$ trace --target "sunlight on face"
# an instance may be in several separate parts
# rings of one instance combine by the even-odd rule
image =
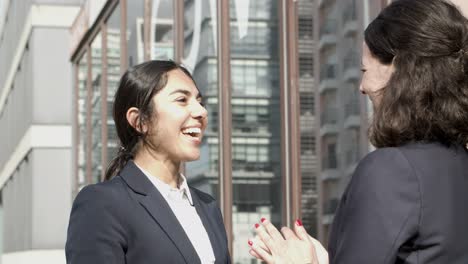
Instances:
[[[361,93],[368,95],[375,109],[379,105],[381,97],[381,90],[385,87],[389,80],[394,70],[393,64],[386,65],[381,63],[371,52],[368,47],[364,41],[363,45],[362,56],[362,67],[361,65],[362,77],[360,87]]]
[[[175,70],[168,73],[168,81],[166,86],[154,96],[153,100],[155,107],[155,121],[151,130],[153,132],[150,136],[153,144],[157,146],[156,154],[162,159],[169,159],[175,161],[190,161],[198,159],[200,155],[200,145],[202,141],[203,133],[207,124],[207,111],[201,103],[201,97],[197,88],[194,83],[186,74],[179,70]]]

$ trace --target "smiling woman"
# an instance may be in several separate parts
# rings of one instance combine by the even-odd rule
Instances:
[[[67,263],[229,263],[230,259],[227,247],[227,239],[221,214],[216,202],[211,196],[188,186],[186,178],[178,172],[181,162],[197,160],[200,156],[200,146],[207,123],[207,112],[202,103],[202,97],[190,73],[183,67],[171,61],[149,61],[133,67],[122,76],[114,101],[113,116],[121,146],[118,154],[108,167],[105,182],[85,187],[78,195],[74,202],[70,219],[66,249]]]
[[[154,158],[158,161],[171,161],[169,163],[165,162],[165,167],[169,170],[157,168],[159,176],[165,179],[175,187],[176,183],[170,180],[174,178],[172,171],[178,171],[180,162],[197,160],[200,155],[200,151],[199,147],[202,137],[202,132],[206,128],[207,118],[207,112],[201,103],[201,96],[189,74],[182,69],[179,69],[168,72],[165,88],[158,91],[149,104],[154,106],[153,113],[149,113],[141,119],[140,114],[141,110],[135,106],[127,110],[126,118],[131,126],[137,130],[135,131],[145,139],[135,145],[135,162],[140,165],[150,168]]]

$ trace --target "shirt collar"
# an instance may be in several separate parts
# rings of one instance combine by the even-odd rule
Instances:
[[[152,175],[148,172],[139,166],[135,163],[135,164],[145,175],[152,183],[162,195],[166,199],[169,197],[170,193],[174,191],[178,191],[182,193],[182,195],[186,196],[191,206],[192,205],[193,207],[193,202],[191,194],[186,178],[183,174],[180,174],[180,179],[181,181],[178,188],[174,188],[168,184],[164,182],[155,176]]]
[[[189,201],[192,206],[194,205],[193,202],[191,194],[187,181],[186,177],[181,173],[180,172],[181,182],[179,188],[181,190],[183,190],[187,197]]]

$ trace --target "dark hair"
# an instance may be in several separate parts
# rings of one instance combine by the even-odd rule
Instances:
[[[118,137],[121,145],[116,157],[111,161],[107,168],[105,176],[106,181],[117,174],[135,154],[140,143],[149,144],[146,140],[147,132],[143,134],[129,124],[126,115],[129,108],[135,107],[140,110],[137,123],[140,127],[140,131],[143,124],[150,124],[154,118],[154,107],[152,99],[156,94],[166,86],[168,79],[168,72],[175,70],[180,70],[183,72],[195,82],[187,69],[173,61],[153,60],[132,67],[125,72],[121,78],[115,96],[113,106],[113,117]]]
[[[380,102],[374,113],[374,118],[370,127],[370,140],[375,147],[388,147],[399,146],[411,142],[439,142],[446,145],[460,145],[465,146],[468,141],[468,21],[454,5],[445,0],[397,0],[381,11],[377,18],[371,22],[365,31],[365,41],[371,52],[381,63],[389,65],[393,63],[394,71],[386,87],[382,90]]]

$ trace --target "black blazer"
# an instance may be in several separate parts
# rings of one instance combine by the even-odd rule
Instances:
[[[127,263],[131,264],[168,263],[200,263],[200,259],[178,220],[161,194],[133,162],[129,161],[122,171],[116,176],[110,180],[102,183],[86,186],[77,196],[73,205],[68,230],[68,235],[66,245],[66,256],[68,264],[112,264]],[[194,205],[208,234],[216,259],[216,263],[230,263],[230,257],[228,252],[226,235],[222,217],[216,202],[211,196],[196,189],[190,188]]]
[[[436,143],[428,144],[410,144],[402,147],[378,149],[365,157],[359,164],[343,196],[335,217],[330,236],[329,253],[331,264],[351,263],[364,264],[416,263],[433,264],[468,264],[468,151],[462,147],[448,148]]]

